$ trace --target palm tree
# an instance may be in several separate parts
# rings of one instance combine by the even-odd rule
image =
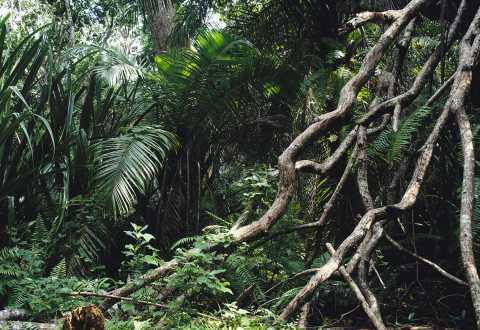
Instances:
[[[149,186],[135,208],[147,221],[162,243],[162,251],[167,257],[170,253],[169,247],[174,241],[186,235],[198,232],[204,226],[198,203],[206,186],[205,177],[218,175],[220,168],[214,165],[220,158],[224,162],[233,161],[239,151],[253,156],[262,153],[267,156],[273,141],[271,137],[283,138],[281,134],[291,129],[279,123],[291,114],[289,106],[295,102],[299,78],[295,71],[290,66],[283,66],[274,59],[260,54],[248,41],[231,34],[214,30],[199,33],[193,40],[191,49],[174,49],[159,56],[156,60],[156,71],[146,74],[148,81],[144,87],[153,92],[155,105],[142,115],[142,121],[156,123],[178,136],[181,147],[176,154],[171,153],[167,156],[164,170],[158,174],[153,184]],[[266,142],[259,145],[258,140]]]

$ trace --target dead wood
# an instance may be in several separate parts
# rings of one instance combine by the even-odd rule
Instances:
[[[127,297],[131,294],[139,290],[149,284],[158,281],[164,277],[177,266],[181,262],[177,259],[173,259],[173,260],[155,269],[152,273],[148,275],[146,274],[142,276],[135,282],[124,286],[109,293],[111,295],[117,297]],[[110,297],[106,297],[99,305],[100,310],[104,312],[114,305],[116,300]]]
[[[252,292],[257,286],[256,282],[245,289],[238,297],[236,301],[236,305],[241,308],[245,307],[244,304],[245,301]]]
[[[24,309],[20,309],[14,308],[16,309],[12,309],[2,310],[0,312],[0,319],[1,321],[12,320],[23,320],[27,318],[28,316],[28,311]]]
[[[58,325],[54,324],[44,323],[31,322],[17,321],[6,321],[0,320],[0,328],[4,329],[3,328],[3,326],[8,327],[5,329],[14,330],[28,329],[49,330],[58,329]]]
[[[134,299],[132,298],[117,296],[109,294],[104,294],[89,292],[60,292],[56,294],[59,296],[91,296],[108,298],[116,300],[133,301]],[[168,306],[156,303],[140,300],[135,300],[136,303],[144,305],[149,305],[162,308],[168,308]]]
[[[385,234],[385,238],[395,247],[399,250],[410,255],[420,261],[430,266],[436,270],[438,272],[447,278],[459,284],[464,286],[468,286],[468,283],[465,282],[452,275],[447,272],[442,268],[436,264],[431,261],[420,256],[406,249],[394,240],[387,234]]]
[[[105,320],[103,314],[97,306],[93,305],[79,307],[68,314],[65,319],[63,325],[62,329],[65,330],[90,329],[103,330],[105,327]]]

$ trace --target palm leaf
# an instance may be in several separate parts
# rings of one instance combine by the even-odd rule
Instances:
[[[65,55],[69,58],[83,56],[90,61],[92,56],[97,55],[100,59],[99,63],[92,70],[110,86],[114,87],[144,76],[144,70],[142,66],[138,64],[136,58],[118,49],[107,47],[102,47],[94,45],[80,45],[68,50]]]
[[[175,21],[175,27],[168,40],[172,46],[183,47],[187,45],[191,37],[194,36],[196,31],[202,28],[208,28],[207,18],[216,4],[216,0],[191,0],[183,3],[177,12],[177,17]]]
[[[157,126],[143,126],[132,128],[120,137],[106,139],[94,144],[96,155],[96,177],[99,201],[108,205],[114,211],[127,212],[132,206],[138,193],[142,193],[149,181],[153,179],[168,152],[176,148],[177,144],[174,135],[161,129]]]

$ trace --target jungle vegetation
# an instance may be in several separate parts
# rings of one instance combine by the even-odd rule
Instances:
[[[1,0],[0,9],[0,327],[14,320],[62,325],[62,314],[92,303],[104,313],[107,329],[185,328],[192,329],[367,327],[380,329],[413,325],[480,330],[480,282],[476,267],[480,253],[480,178],[476,158],[480,150],[480,2],[463,0],[381,0],[377,1],[329,0]]]

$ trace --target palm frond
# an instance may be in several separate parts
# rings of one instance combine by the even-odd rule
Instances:
[[[144,75],[144,69],[139,65],[134,57],[116,49],[107,49],[101,62],[94,70],[98,75],[100,77],[105,80],[107,84],[113,87],[122,84],[122,83],[132,81]]]
[[[140,77],[144,77],[144,68],[140,65],[135,57],[115,48],[107,47],[102,47],[94,45],[80,45],[67,50],[65,56],[69,58],[80,57],[80,59],[87,58],[91,59],[92,56],[97,55],[98,63],[94,60],[95,66],[91,69],[110,86],[114,87],[126,82],[132,81]]]
[[[194,36],[197,30],[207,28],[209,27],[207,20],[216,2],[215,0],[189,0],[182,4],[177,12],[177,17],[175,21],[175,27],[168,39],[169,44],[175,47],[183,47],[189,43],[191,37]]]
[[[156,126],[143,126],[129,129],[125,134],[119,137],[106,139],[96,143],[94,147],[96,155],[96,180],[99,193],[98,200],[108,206],[113,211],[127,212],[132,206],[138,193],[143,192],[147,183],[153,179],[168,152],[176,148],[177,144],[176,139],[173,134],[165,131]]]

